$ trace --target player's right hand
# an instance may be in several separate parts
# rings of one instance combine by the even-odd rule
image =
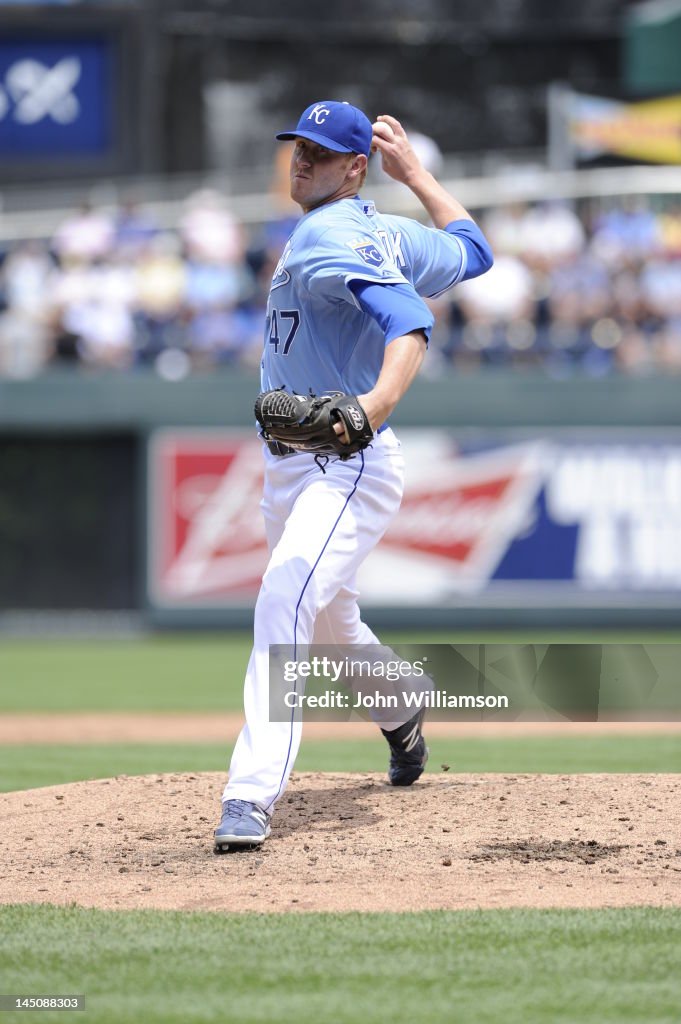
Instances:
[[[383,170],[391,177],[404,184],[409,185],[419,174],[423,174],[423,168],[417,156],[410,145],[406,132],[400,122],[395,118],[389,115],[380,115],[372,126],[372,151],[381,153]]]
[[[343,443],[348,444],[350,443],[350,439],[348,435],[347,431],[342,421],[339,421],[333,425],[334,431]]]

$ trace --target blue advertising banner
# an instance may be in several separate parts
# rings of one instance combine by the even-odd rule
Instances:
[[[441,431],[401,431],[407,466],[405,495],[399,512],[378,548],[359,571],[360,589],[377,603],[396,603],[401,600],[428,605],[455,601],[520,605],[526,602],[642,606],[654,596],[681,609],[681,444],[670,437],[650,436],[648,440],[594,430],[551,435],[499,436],[491,432],[475,440],[456,438]]]
[[[7,38],[0,41],[0,158],[8,159],[103,157],[110,153],[114,140],[114,95],[113,42],[104,36],[78,37],[71,38]]]

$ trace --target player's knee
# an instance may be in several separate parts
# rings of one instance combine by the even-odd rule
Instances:
[[[284,594],[279,594],[263,580],[256,603],[255,610],[255,614],[265,620],[269,620],[275,612],[278,614],[287,600]]]
[[[288,559],[282,563],[268,566],[263,578],[260,593],[264,600],[284,598],[290,601],[293,595],[314,595],[318,589],[320,583],[316,576],[321,576],[321,570],[312,565],[305,558],[297,557]]]
[[[303,559],[293,559],[283,565],[268,569],[264,576],[256,604],[256,614],[266,619],[280,618],[283,614],[289,616],[316,615],[320,606],[320,595],[311,567],[305,563]]]

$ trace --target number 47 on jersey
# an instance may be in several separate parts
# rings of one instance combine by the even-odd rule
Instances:
[[[279,353],[279,346],[282,342],[280,331],[285,335],[282,352],[284,356],[288,354],[300,324],[300,314],[298,310],[279,310],[272,308],[270,323],[269,342],[274,348],[275,353]]]

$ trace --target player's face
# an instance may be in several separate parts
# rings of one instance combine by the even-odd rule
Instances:
[[[354,179],[348,177],[355,160],[355,155],[335,152],[304,138],[296,139],[291,161],[290,176],[290,190],[292,199],[302,207],[305,212],[332,200],[354,193],[355,189]]]

